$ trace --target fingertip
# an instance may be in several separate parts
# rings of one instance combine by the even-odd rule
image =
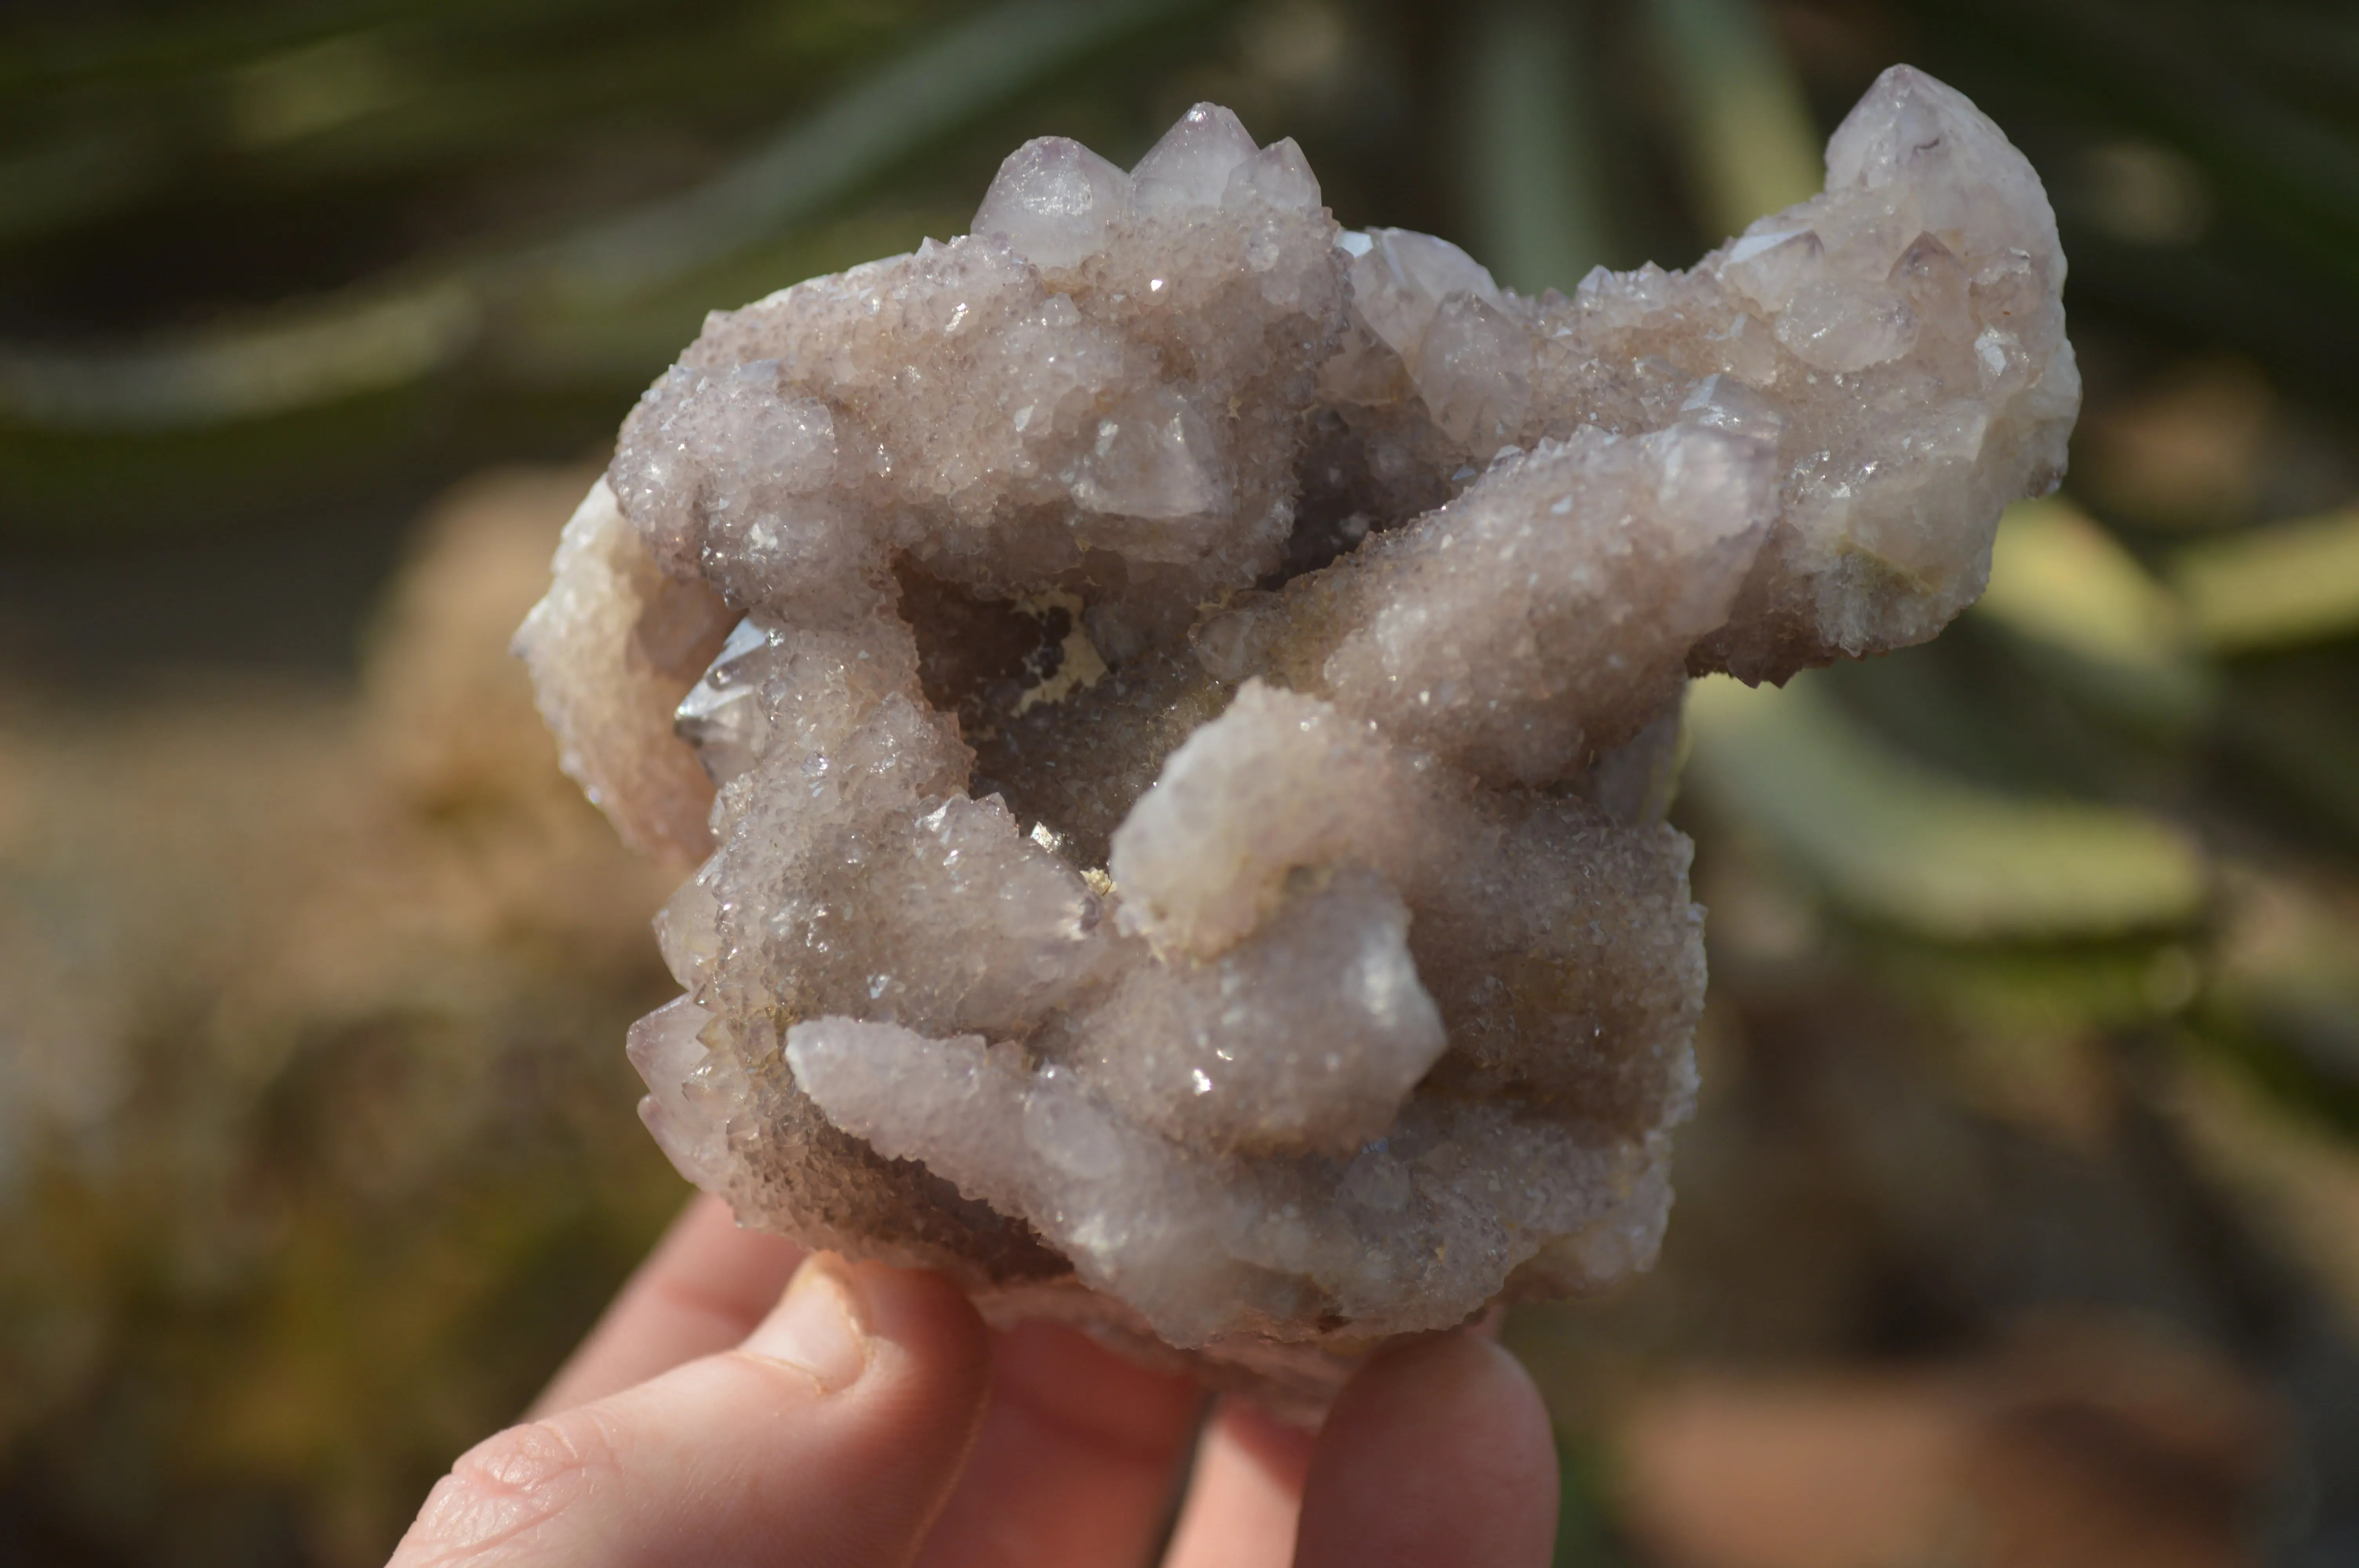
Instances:
[[[1233,1398],[1223,1404],[1215,1426],[1218,1434],[1255,1464],[1278,1490],[1299,1496],[1302,1490],[1317,1440],[1316,1433],[1277,1417],[1249,1400]]]
[[[964,1293],[935,1272],[850,1261],[832,1253],[816,1253],[802,1262],[776,1304],[743,1342],[736,1354],[799,1375],[828,1408],[819,1415],[852,1445],[952,1464],[963,1454],[981,1411],[989,1379],[990,1346],[985,1328]]]
[[[1145,1562],[1168,1514],[1186,1444],[1194,1430],[1202,1395],[1192,1379],[1136,1365],[1073,1326],[1034,1319],[993,1334],[989,1390],[973,1454],[930,1536],[920,1562],[927,1568],[1001,1568],[1016,1563],[1049,1568]]]
[[[965,1293],[938,1273],[871,1263],[850,1264],[823,1254],[805,1264],[836,1281],[847,1295],[864,1363],[856,1380],[822,1402],[842,1406],[823,1422],[831,1431],[828,1466],[857,1485],[837,1488],[834,1504],[868,1544],[844,1557],[849,1562],[903,1562],[914,1555],[951,1494],[982,1424],[991,1369],[991,1337]],[[795,1293],[790,1286],[781,1314]]]
[[[1361,1370],[1339,1397],[1313,1453],[1304,1487],[1296,1563],[1299,1568],[1418,1564],[1418,1568],[1538,1568],[1550,1561],[1557,1520],[1558,1481],[1553,1438],[1545,1405],[1522,1365],[1497,1345],[1466,1334],[1451,1334],[1387,1351]]]
[[[853,1293],[861,1325],[870,1341],[868,1378],[870,1396],[906,1398],[927,1407],[962,1411],[969,1424],[979,1411],[988,1385],[991,1350],[987,1329],[964,1292],[933,1271],[898,1269],[874,1262],[849,1264],[830,1259]]]
[[[1223,1403],[1199,1446],[1191,1487],[1175,1530],[1168,1568],[1271,1568],[1292,1559],[1305,1479],[1316,1440],[1310,1433],[1278,1421],[1247,1401],[1233,1399]]]
[[[1358,1434],[1408,1418],[1427,1422],[1461,1422],[1482,1428],[1519,1454],[1535,1440],[1551,1443],[1544,1460],[1552,1465],[1552,1441],[1545,1404],[1520,1360],[1491,1338],[1470,1331],[1431,1336],[1394,1347],[1375,1357],[1344,1387],[1323,1430]]]

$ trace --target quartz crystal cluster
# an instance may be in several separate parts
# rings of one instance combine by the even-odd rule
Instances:
[[[1833,135],[1824,194],[1761,221],[1685,272],[1593,273],[1569,296],[1516,297],[1451,243],[1403,230],[1340,231],[1293,142],[1259,147],[1226,110],[1199,105],[1127,173],[1069,140],[1027,143],[1000,168],[968,233],[719,313],[625,424],[611,470],[569,526],[549,594],[519,635],[569,766],[634,841],[701,861],[658,924],[682,996],[634,1029],[648,1125],[681,1170],[754,1223],[814,1245],[949,1270],[1001,1313],[1060,1314],[1308,1407],[1354,1354],[1388,1336],[1458,1325],[1502,1298],[1586,1292],[1649,1264],[1669,1212],[1669,1130],[1690,1111],[1704,965],[1684,838],[1665,824],[1687,679],[1713,671],[1756,682],[1929,638],[1981,590],[2000,508],[2056,482],[2078,399],[2055,222],[2032,168],[1970,103],[1917,70],[1895,68]]]

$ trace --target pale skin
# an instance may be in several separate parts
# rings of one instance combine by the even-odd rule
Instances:
[[[1474,1333],[1429,1337],[1380,1355],[1353,1377],[1316,1439],[1232,1402],[1201,1423],[1201,1396],[1190,1380],[1134,1367],[1074,1330],[1043,1324],[988,1331],[962,1293],[934,1275],[813,1255],[739,1227],[709,1197],[691,1204],[521,1423],[477,1444],[435,1488],[393,1557],[393,1568],[727,1568],[761,1563],[819,1568],[1140,1568],[1160,1538],[1184,1473],[1190,1481],[1162,1568],[1539,1568],[1550,1559],[1558,1483],[1548,1419],[1530,1380],[1508,1354]]]

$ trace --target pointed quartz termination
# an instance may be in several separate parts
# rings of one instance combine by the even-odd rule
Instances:
[[[1597,1290],[1650,1263],[1669,1212],[1669,1131],[1690,1111],[1704,962],[1684,838],[1667,825],[1686,679],[1713,670],[1756,681],[1929,638],[1981,589],[1999,509],[2055,483],[2078,401],[2054,221],[2032,168],[1971,103],[1917,71],[1896,67],[1835,133],[1823,195],[1758,222],[1687,272],[1593,273],[1571,293],[1520,298],[1451,243],[1400,230],[1340,231],[1293,143],[1259,146],[1231,113],[1198,105],[1129,172],[1057,137],[1010,155],[964,235],[719,313],[626,420],[610,472],[567,532],[550,593],[518,636],[570,768],[635,841],[704,857],[658,924],[683,995],[632,1032],[649,1127],[679,1168],[756,1224],[812,1244],[948,1270],[1002,1316],[1049,1314],[1306,1413],[1384,1336],[1462,1323],[1498,1299]]]

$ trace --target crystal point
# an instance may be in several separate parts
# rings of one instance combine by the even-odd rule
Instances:
[[[1017,253],[1045,271],[1071,268],[1102,248],[1130,206],[1132,184],[1130,176],[1074,140],[1049,136],[1027,143],[1006,160],[974,216],[973,232],[1003,239]]]

